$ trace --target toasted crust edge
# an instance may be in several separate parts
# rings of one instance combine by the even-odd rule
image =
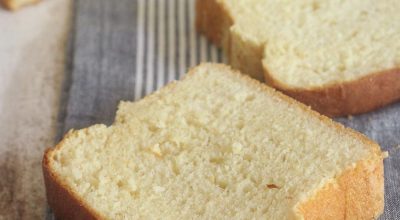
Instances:
[[[311,219],[330,219],[325,217],[331,216],[338,217],[344,216],[341,214],[346,212],[348,216],[365,216],[365,210],[374,207],[370,212],[375,216],[379,216],[383,211],[384,200],[383,185],[384,181],[383,174],[383,155],[378,145],[363,135],[336,122],[329,118],[311,110],[305,105],[245,75],[222,64],[201,64],[200,66],[192,68],[185,76],[185,78],[195,73],[197,68],[201,68],[208,65],[223,71],[229,71],[252,86],[256,87],[292,105],[296,105],[311,117],[316,117],[325,124],[341,133],[347,133],[363,142],[369,148],[370,154],[370,158],[358,162],[354,167],[350,167],[333,180],[338,183],[339,187],[327,184],[323,189],[318,190],[316,196],[305,202],[299,205],[297,211],[300,218]],[[60,179],[56,174],[52,172],[50,165],[50,158],[53,151],[62,147],[64,140],[68,138],[71,133],[70,131],[54,149],[48,149],[45,153],[43,160],[43,170],[48,201],[49,204],[58,219],[106,219],[97,213],[86,204],[65,184]],[[344,196],[351,194],[353,199],[349,200],[337,200],[338,202],[345,201],[348,203],[341,203],[340,209],[333,209],[329,210],[330,206],[321,212],[322,208],[319,204],[332,204],[327,202],[335,201],[336,192],[345,192]],[[366,199],[367,202],[360,203],[360,199]],[[174,86],[174,81],[165,87]],[[363,184],[362,190],[358,190],[360,184]],[[355,206],[354,212],[349,212]],[[327,212],[330,216],[324,216]],[[350,193],[357,193],[355,196]],[[376,184],[367,184],[371,182]],[[144,97],[149,99],[149,96]],[[313,215],[306,215],[310,213]]]
[[[230,27],[234,23],[234,19],[218,0],[196,0],[196,22],[198,31],[205,34],[209,39],[217,45],[223,47],[230,63],[233,67],[259,80],[264,81],[286,94],[310,106],[315,110],[328,116],[342,116],[365,113],[376,109],[400,100],[400,68],[382,71],[377,73],[372,73],[366,76],[352,81],[341,83],[336,83],[322,87],[305,89],[299,88],[294,88],[277,81],[263,63],[262,51],[263,45],[258,45],[251,42],[246,42],[234,33],[230,32]],[[229,25],[223,21],[232,21]]]
[[[311,89],[307,90],[303,89],[288,88],[284,85],[280,84],[267,74],[266,75],[267,81],[274,87],[286,94],[310,106],[315,110],[329,116],[340,116],[365,113],[395,102],[400,100],[400,69],[393,69],[369,75],[356,80],[339,84],[335,84],[324,87]]]
[[[383,162],[381,157],[376,157],[369,160],[365,160],[358,163],[355,168],[346,171],[336,179],[336,182],[327,184],[323,189],[319,190],[313,198],[299,205],[297,210],[304,219],[324,219],[328,220],[345,219],[376,219],[383,213],[384,203],[384,199]]]
[[[84,201],[79,198],[79,196],[64,183],[51,168],[50,163],[52,152],[57,149],[62,147],[64,140],[70,136],[71,132],[66,134],[62,141],[58,145],[53,148],[50,148],[46,150],[42,161],[42,165],[47,201],[49,205],[54,213],[56,219],[63,220],[85,220],[106,219],[97,213],[88,205]]]
[[[223,35],[225,30],[226,32],[233,23],[232,17],[228,13],[228,11],[224,9],[223,5],[219,4],[216,0],[197,0],[195,5],[196,9],[196,15],[195,24],[198,31],[202,32],[215,44],[219,46],[223,46],[223,41],[228,37]]]
[[[26,0],[25,2],[19,3],[17,0],[17,2],[14,0],[2,0],[0,1],[4,7],[12,11],[15,11],[19,9],[24,6],[31,4],[34,4],[39,2],[42,0]]]

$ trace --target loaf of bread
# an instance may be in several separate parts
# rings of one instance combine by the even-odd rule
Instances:
[[[273,0],[197,0],[197,28],[215,43],[223,47],[232,66],[253,77],[263,81],[306,104],[311,105],[313,109],[330,116],[336,116],[361,113],[375,109],[400,99],[400,4],[398,0],[351,0],[347,1],[327,0],[288,0],[279,1]]]
[[[0,0],[0,1],[7,9],[12,10],[16,10],[24,6],[35,3],[39,2],[41,0]]]
[[[58,145],[45,153],[43,166],[48,202],[58,219],[303,219],[374,219],[382,213],[384,202],[383,154],[378,145],[360,134],[339,124],[259,82],[219,64],[202,64],[192,70],[180,81],[171,84],[137,102],[121,102],[113,126],[95,125],[85,129],[69,132]]]

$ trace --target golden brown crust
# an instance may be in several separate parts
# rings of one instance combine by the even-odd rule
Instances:
[[[203,0],[201,1],[196,1],[196,27],[198,31],[203,33],[208,37],[210,41],[219,46],[221,46],[222,36],[222,16],[215,13],[217,11],[212,8],[217,7],[222,7],[214,1],[210,0]],[[219,11],[222,9],[217,10]]]
[[[300,205],[298,209],[300,215],[305,219],[337,220],[338,219],[376,219],[383,212],[384,200],[383,162],[381,157],[374,158],[376,159],[359,162],[355,168],[344,172],[342,175],[338,177],[335,183],[330,183],[322,189],[318,191],[314,197],[303,204]]]
[[[67,185],[61,181],[59,177],[52,171],[50,164],[51,159],[52,151],[57,149],[62,146],[63,140],[53,149],[46,150],[42,163],[43,172],[46,190],[46,194],[48,203],[55,215],[56,219],[63,220],[79,220],[104,219],[92,209],[81,200]],[[68,137],[68,133],[67,135],[64,139]]]
[[[196,0],[196,27],[198,31],[204,34],[216,45],[222,47],[232,67],[241,71],[260,81],[264,81],[264,71],[262,66],[263,46],[245,39],[241,36],[230,31],[230,27],[235,23],[233,17],[223,4],[218,3],[218,0]]]
[[[37,3],[42,0],[1,0],[0,2],[8,9],[13,11],[17,10],[26,5],[31,4]]]
[[[340,116],[364,113],[400,100],[400,69],[387,70],[379,73],[371,74],[359,79],[343,83],[338,83],[318,88],[293,88],[277,81],[262,63],[262,45],[256,45],[252,42],[242,39],[234,33],[230,31],[230,27],[233,23],[233,19],[222,3],[220,3],[216,0],[197,0],[196,12],[197,16],[196,20],[198,30],[203,33],[216,44],[220,46],[222,45],[231,65],[244,73],[248,74],[254,78],[262,81],[262,75],[267,83],[288,95],[310,106],[315,110],[323,114],[330,116]],[[222,25],[224,20],[231,20],[230,25]]]
[[[203,32],[213,43],[219,46],[222,46],[224,39],[228,37],[224,32],[233,24],[233,20],[231,18],[228,14],[227,10],[224,9],[222,5],[218,3],[214,0],[197,0],[196,3],[196,27],[199,32]]]
[[[297,89],[289,88],[273,79],[269,74],[266,74],[266,78],[269,83],[270,84],[284,93],[310,106],[315,110],[329,116],[339,116],[363,113],[370,111],[394,102],[400,100],[400,69],[394,69],[392,70],[384,71],[379,73],[371,74],[357,80],[339,84],[335,84],[320,88],[306,89]]]

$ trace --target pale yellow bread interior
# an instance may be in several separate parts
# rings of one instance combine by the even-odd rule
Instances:
[[[76,195],[83,203],[105,219],[278,219],[303,218],[297,207],[312,198],[329,183],[333,184],[342,173],[352,169],[361,162],[378,157],[382,163],[382,156],[378,146],[361,135],[341,126],[271,89],[222,65],[204,64],[193,69],[180,81],[172,83],[153,94],[137,102],[121,102],[113,126],[95,125],[86,129],[70,132],[58,146],[46,155],[49,159],[48,169]]]
[[[263,48],[262,57],[254,57],[255,61],[261,58],[265,73],[281,88],[314,89],[356,80],[366,76],[384,71],[400,68],[400,2],[396,0],[353,0],[349,1],[335,0],[284,0],[280,1],[272,0],[214,0],[223,7],[228,15],[220,15],[231,17],[233,24],[230,28],[231,38],[235,39],[235,47],[239,48],[236,52],[248,53],[252,46]],[[246,54],[246,59],[255,54]],[[241,68],[252,70],[252,67],[245,67]],[[258,74],[251,71],[250,75]],[[244,43],[241,47],[239,42]]]

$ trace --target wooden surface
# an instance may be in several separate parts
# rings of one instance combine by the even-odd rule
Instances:
[[[60,93],[64,70],[65,46],[67,35],[70,7],[70,0],[51,0],[13,13],[0,9],[0,220],[29,219],[44,219],[46,206],[41,166],[41,159],[45,148],[53,145],[57,124]]]

